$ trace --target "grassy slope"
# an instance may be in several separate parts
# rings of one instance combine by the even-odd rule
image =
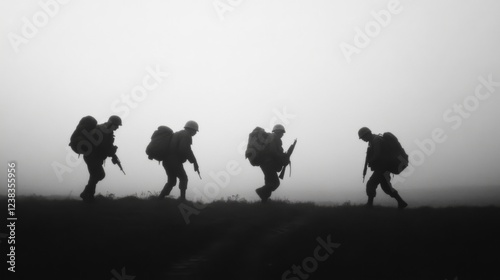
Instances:
[[[113,279],[112,269],[121,273],[122,268],[137,280],[144,279],[282,279],[282,275],[294,265],[302,265],[305,259],[313,256],[319,238],[341,244],[325,261],[319,262],[313,272],[301,276],[308,279],[442,279],[495,279],[498,274],[500,241],[499,208],[422,208],[399,211],[393,208],[376,208],[368,210],[358,206],[318,207],[311,204],[294,204],[275,202],[264,205],[259,203],[217,202],[208,205],[196,215],[191,215],[189,226],[185,222],[175,200],[158,201],[130,198],[98,201],[90,205],[74,200],[49,200],[38,198],[25,198],[17,200],[16,251],[16,268],[19,273],[28,273],[35,277],[58,279]],[[5,257],[6,243],[2,242],[2,261]],[[288,279],[302,279],[297,275],[289,274]]]

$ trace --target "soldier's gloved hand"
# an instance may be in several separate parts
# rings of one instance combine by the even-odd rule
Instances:
[[[113,146],[111,150],[111,151],[113,155],[116,154],[118,147],[117,146]]]
[[[285,166],[289,164],[290,164],[290,159],[288,157],[284,157],[286,158],[283,158],[283,166]]]
[[[112,158],[112,162],[113,164],[117,164],[118,163],[118,159],[116,155],[113,155]]]
[[[194,170],[195,172],[199,172],[199,167],[196,161],[194,164]]]

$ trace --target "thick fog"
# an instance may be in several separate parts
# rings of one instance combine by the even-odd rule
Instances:
[[[273,196],[281,199],[341,203],[347,201],[362,203],[366,198],[362,172],[367,144],[358,139],[357,130],[366,125],[375,133],[394,132],[409,155],[411,166],[391,180],[410,205],[495,204],[499,203],[500,117],[500,22],[498,1],[375,1],[369,0],[347,1],[230,0],[190,1],[5,1],[0,4],[0,35],[0,90],[2,94],[1,125],[2,134],[1,161],[17,163],[17,194],[78,196],[88,181],[87,165],[68,147],[69,139],[80,118],[90,114],[102,123],[111,115],[120,115],[124,124],[115,132],[118,151],[126,176],[108,159],[105,166],[106,178],[97,185],[97,192],[119,196],[159,192],[167,180],[162,165],[147,158],[145,149],[154,130],[163,124],[177,131],[189,120],[198,121],[200,129],[191,146],[200,164],[201,180],[188,162],[184,164],[189,176],[188,199],[209,201],[235,195],[248,200],[258,200],[254,190],[263,185],[262,171],[243,157],[248,135],[257,125],[269,131],[275,123],[283,124],[287,130],[282,140],[285,151],[296,138],[298,143],[292,157],[291,178],[288,173]],[[393,203],[379,188],[377,200],[383,203]],[[7,184],[7,172],[1,172],[2,186]],[[176,187],[171,195],[179,196]]]

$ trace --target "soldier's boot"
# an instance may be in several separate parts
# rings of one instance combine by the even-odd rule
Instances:
[[[85,192],[83,192],[80,194],[80,198],[81,197],[83,201],[88,203],[94,201],[94,196],[89,194]]]
[[[162,200],[163,199],[167,196],[169,195],[173,188],[173,186],[168,186],[170,185],[166,184],[160,193],[158,197],[158,199]]]
[[[84,190],[80,195],[80,196],[84,202],[90,202],[94,201],[95,185],[88,184],[84,189]]]
[[[393,197],[397,200],[398,204],[398,208],[400,209],[403,209],[407,207],[408,205],[400,196],[398,193],[394,194]]]
[[[262,203],[266,203],[268,200],[271,194],[269,190],[267,190],[265,186],[257,189],[256,188],[256,193],[257,193],[262,202]]]
[[[372,208],[373,207],[373,203],[374,197],[368,197],[368,200],[365,206],[368,208]]]
[[[181,189],[181,193],[179,199],[179,200],[184,201],[186,201],[186,189]]]

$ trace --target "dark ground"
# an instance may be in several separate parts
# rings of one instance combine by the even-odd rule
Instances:
[[[210,203],[196,215],[190,215],[190,224],[186,223],[178,207],[179,202],[171,199],[160,201],[130,197],[112,200],[103,198],[90,205],[77,200],[51,200],[38,197],[17,198],[16,207],[16,279],[107,279],[126,280],[159,279],[429,279],[497,279],[500,274],[500,208],[425,208],[398,210],[394,208],[380,208],[366,209],[360,206],[319,207],[309,203],[272,202],[267,204],[226,201]],[[6,269],[7,239],[3,238],[0,243],[4,275],[13,276]],[[0,217],[5,222],[7,202],[4,197],[0,202],[5,208]],[[331,243],[327,251],[322,244]],[[7,233],[4,226],[0,233]]]

